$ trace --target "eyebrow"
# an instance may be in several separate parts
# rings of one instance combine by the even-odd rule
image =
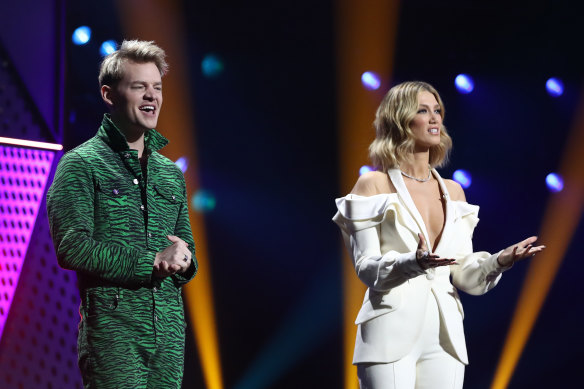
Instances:
[[[134,80],[136,81],[132,81],[131,84],[148,84],[148,82],[146,81],[138,80]],[[156,82],[152,85],[162,85],[162,83],[160,80],[159,82]]]
[[[430,108],[430,106],[426,104],[419,104],[419,107],[425,107]],[[436,107],[440,107],[440,108],[442,107],[438,104],[437,104],[433,106]]]

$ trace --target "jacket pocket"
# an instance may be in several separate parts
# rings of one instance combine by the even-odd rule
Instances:
[[[177,222],[180,210],[185,198],[178,186],[175,186],[170,183],[168,184],[158,184],[154,185],[157,221],[164,230],[164,234],[169,234],[174,235]]]
[[[95,208],[96,218],[96,232],[100,232],[105,233],[107,238],[115,237],[120,235],[125,236],[130,227],[129,223],[130,195],[131,188],[123,184],[119,181],[107,181],[98,183],[96,190],[97,196]]]

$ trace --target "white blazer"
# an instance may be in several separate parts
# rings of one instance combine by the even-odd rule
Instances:
[[[421,333],[429,292],[434,295],[456,359],[468,365],[463,325],[463,309],[455,287],[473,295],[484,294],[498,283],[504,268],[498,267],[497,258],[499,253],[492,255],[486,252],[473,253],[472,242],[473,231],[478,222],[478,206],[459,201],[452,201],[443,180],[433,168],[432,172],[438,181],[446,203],[445,222],[441,238],[435,252],[442,257],[456,259],[459,265],[442,266],[434,269],[422,270],[416,261],[415,254],[419,239],[417,234],[422,232],[426,241],[430,241],[425,225],[406,187],[399,169],[391,169],[387,172],[398,193],[376,195],[367,197],[350,194],[336,200],[338,211],[332,220],[341,228],[344,241],[351,255],[357,275],[368,287],[362,306],[355,322],[358,326],[353,363],[385,363],[397,361],[410,351]]]

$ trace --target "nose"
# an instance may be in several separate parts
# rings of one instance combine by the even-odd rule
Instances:
[[[145,88],[144,99],[151,101],[154,100],[155,92],[155,90],[153,86],[149,86]]]
[[[434,124],[434,123],[438,123],[441,118],[441,116],[440,114],[433,111],[432,110],[430,117],[430,122]]]

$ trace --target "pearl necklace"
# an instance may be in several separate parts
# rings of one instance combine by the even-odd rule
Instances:
[[[432,166],[428,165],[429,172],[428,173],[428,177],[424,179],[421,179],[410,175],[406,173],[400,169],[401,174],[404,176],[419,182],[428,182],[431,178],[431,167]]]

